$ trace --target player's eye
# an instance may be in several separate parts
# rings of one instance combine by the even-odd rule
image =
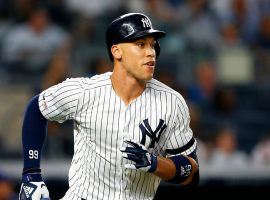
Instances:
[[[143,47],[145,46],[145,43],[141,41],[140,41],[136,43],[138,45],[136,46]]]

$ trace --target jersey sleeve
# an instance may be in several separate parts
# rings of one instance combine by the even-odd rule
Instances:
[[[175,119],[170,134],[169,138],[166,143],[165,147],[166,149],[166,153],[167,157],[169,157],[181,154],[186,155],[188,155],[193,152],[196,151],[196,144],[197,144],[196,140],[193,136],[193,133],[190,127],[190,116],[188,107],[185,101],[181,95],[176,102],[176,107],[175,112],[176,110]]]
[[[82,79],[83,78],[69,78],[71,79],[67,79],[61,83],[60,83],[45,90],[39,95],[39,107],[41,112],[45,118],[51,121],[56,121],[61,123],[67,120],[74,119],[76,112],[77,107],[78,105],[78,101],[84,90],[84,85]]]

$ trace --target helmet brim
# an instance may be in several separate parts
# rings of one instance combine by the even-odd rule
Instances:
[[[135,40],[138,39],[148,36],[152,36],[156,39],[158,39],[164,37],[166,34],[166,32],[158,30],[150,29],[151,30],[140,31],[125,38],[125,41]]]

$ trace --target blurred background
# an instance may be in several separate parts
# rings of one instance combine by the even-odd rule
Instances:
[[[270,20],[270,0],[102,0],[0,0],[0,196],[0,200],[18,199],[22,167],[21,129],[25,106],[32,97],[47,88],[64,80],[68,77],[90,76],[112,70],[112,64],[109,60],[104,40],[104,32],[111,19],[128,12],[143,12],[150,17],[155,28],[167,31],[167,36],[161,39],[161,54],[158,61],[155,77],[181,93],[189,105],[191,117],[191,127],[198,142],[198,154],[201,171],[201,184],[195,189],[185,189],[162,182],[157,192],[156,199],[164,199],[170,194],[186,195],[190,197],[213,194],[218,192],[224,196],[234,192],[258,195],[269,192],[270,186]],[[73,152],[72,121],[63,124],[49,123],[47,142],[44,146],[42,163],[43,175],[53,199],[61,198],[68,187],[68,170]]]

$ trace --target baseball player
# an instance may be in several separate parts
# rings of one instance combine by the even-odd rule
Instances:
[[[109,56],[114,64],[113,72],[109,72],[88,78],[70,78],[59,84],[51,87],[32,98],[28,105],[25,113],[22,131],[24,158],[24,165],[20,195],[20,199],[26,199],[39,200],[43,198],[49,198],[49,193],[42,178],[40,162],[42,147],[45,141],[47,120],[61,122],[68,120],[74,120],[74,153],[69,172],[69,188],[62,200],[133,200],[137,199],[144,200],[153,199],[158,186],[161,180],[182,185],[197,185],[199,181],[199,170],[196,152],[196,142],[189,124],[190,120],[189,111],[185,101],[181,95],[177,92],[153,78],[157,58],[160,53],[160,46],[158,39],[165,36],[165,32],[154,29],[149,18],[145,15],[140,13],[129,13],[119,17],[110,23],[106,31],[106,40]]]

